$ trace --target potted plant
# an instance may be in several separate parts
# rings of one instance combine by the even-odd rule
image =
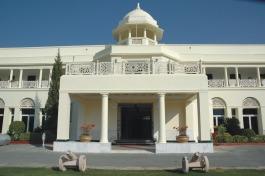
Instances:
[[[180,143],[185,143],[189,141],[189,136],[188,138],[186,131],[187,133],[187,129],[188,127],[187,126],[184,126],[180,127],[173,127],[174,130],[175,128],[178,132],[179,130],[179,134],[180,135],[176,136],[176,141]]]
[[[82,134],[80,136],[80,142],[90,142],[92,138],[90,135],[90,131],[96,126],[94,124],[86,123],[85,123],[81,125]]]

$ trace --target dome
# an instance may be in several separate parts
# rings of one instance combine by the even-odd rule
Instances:
[[[124,17],[119,23],[119,27],[120,26],[127,24],[150,24],[156,27],[158,27],[157,22],[152,16],[145,11],[141,9],[139,4],[138,2],[136,9],[133,10],[126,15]]]

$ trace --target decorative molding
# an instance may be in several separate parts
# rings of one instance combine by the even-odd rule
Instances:
[[[35,107],[35,104],[33,100],[29,98],[26,98],[22,100],[20,106],[22,108],[31,108]]]
[[[255,98],[249,97],[245,99],[244,99],[243,103],[243,107],[257,107],[258,108],[259,107],[259,103],[258,102]]]
[[[213,107],[224,108],[226,107],[226,105],[224,101],[225,100],[223,100],[220,98],[219,98],[215,97],[217,98],[212,98],[212,103]]]

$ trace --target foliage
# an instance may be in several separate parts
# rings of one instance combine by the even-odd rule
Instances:
[[[214,142],[219,143],[229,143],[233,142],[233,137],[228,133],[224,133],[224,135],[217,135],[214,140]]]
[[[239,120],[237,118],[233,117],[234,118],[226,118],[225,121],[224,125],[228,133],[232,135],[239,135],[241,131],[240,128],[239,124]]]
[[[91,130],[96,126],[94,124],[86,123],[85,123],[80,126],[82,127],[80,127],[83,132],[82,134],[84,134],[89,135]]]
[[[20,134],[24,132],[25,130],[25,126],[24,122],[20,121],[14,121],[10,124],[8,134],[10,135],[13,140],[19,140],[19,138]]]
[[[221,126],[218,126],[217,133],[219,136],[224,136],[226,131],[226,129],[223,125],[219,125]]]
[[[38,133],[43,133],[44,131],[44,129],[40,127],[36,127],[33,131],[33,132]]]
[[[256,135],[258,136],[250,137],[249,140],[251,142],[258,143],[265,142],[265,136],[263,135]]]
[[[247,143],[248,142],[248,138],[246,136],[236,135],[234,136],[233,137],[233,142],[236,143]]]
[[[45,130],[49,130],[55,134],[56,134],[57,130],[58,113],[59,95],[60,82],[60,78],[63,74],[63,71],[61,57],[59,51],[58,54],[55,59],[55,63],[53,65],[51,80],[48,96],[48,98],[45,107],[45,113],[47,114],[47,118],[44,124],[44,128]]]
[[[19,140],[24,140],[29,141],[30,139],[30,137],[31,133],[27,132],[29,133],[21,133],[19,137]]]
[[[173,127],[173,129],[177,129],[175,130],[179,131],[179,136],[187,136],[187,130],[188,126],[181,126],[177,127]]]
[[[250,140],[251,137],[255,137],[256,136],[256,132],[255,134],[254,130],[250,129],[243,129],[241,133],[243,134],[241,135],[248,137]]]

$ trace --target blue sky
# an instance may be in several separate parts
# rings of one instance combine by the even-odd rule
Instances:
[[[137,2],[140,2],[142,8],[151,14],[158,22],[160,27],[164,29],[164,37],[161,43],[180,43],[225,44],[246,44],[250,43],[259,44],[265,44],[265,1],[261,0],[159,0],[60,0],[0,0],[0,47],[37,46],[68,45],[105,44],[111,44],[115,43],[112,37],[112,30],[118,23],[124,15],[136,7]]]

